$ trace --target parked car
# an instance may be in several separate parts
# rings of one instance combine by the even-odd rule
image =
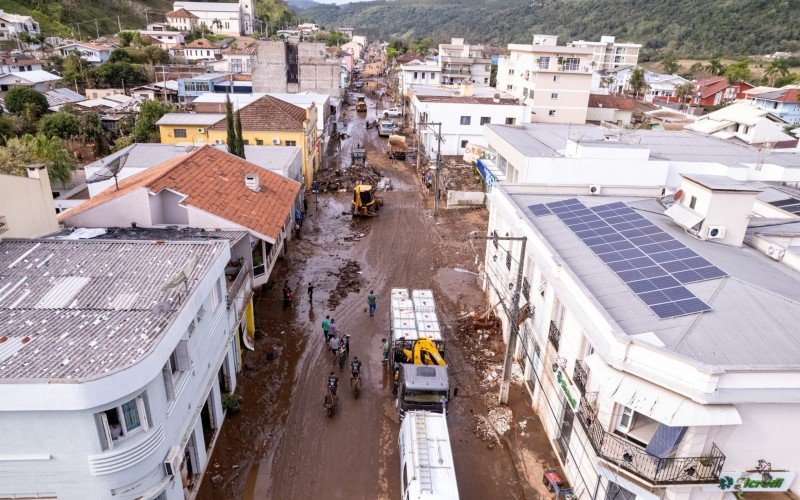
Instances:
[[[399,117],[402,115],[402,111],[398,108],[397,107],[393,107],[389,109],[384,111],[384,117]]]

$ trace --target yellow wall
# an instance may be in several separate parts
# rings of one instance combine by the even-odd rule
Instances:
[[[259,131],[243,130],[244,139],[249,141],[249,145],[258,145],[258,140],[263,141],[263,146],[274,146],[273,139],[281,140],[279,146],[286,146],[286,141],[295,141],[295,145],[301,149],[303,175],[307,186],[311,186],[314,174],[320,167],[320,156],[316,146],[317,141],[316,132],[316,106],[308,109],[307,118],[304,123],[305,131]],[[208,128],[195,125],[191,126],[159,125],[161,143],[174,144],[184,144],[189,143],[197,145],[204,144],[226,143],[227,137],[227,130],[209,130]],[[175,138],[174,129],[185,129],[187,137],[183,138]],[[199,128],[203,129],[204,133],[198,133]]]

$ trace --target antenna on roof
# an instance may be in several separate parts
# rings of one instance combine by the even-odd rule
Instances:
[[[128,158],[129,153],[125,153],[115,158],[107,165],[101,158],[100,163],[102,164],[103,168],[89,177],[86,181],[88,183],[94,183],[103,181],[114,178],[115,182],[115,186],[117,190],[119,189],[117,176],[124,166]]]
[[[756,170],[761,172],[765,160],[771,153],[775,145],[775,142],[765,142],[761,148],[759,148],[759,160],[756,166]]]
[[[197,265],[197,258],[193,256],[184,264],[183,268],[170,278],[161,289],[164,290],[174,289],[182,283],[184,284],[184,291],[188,291],[188,279],[191,274]]]

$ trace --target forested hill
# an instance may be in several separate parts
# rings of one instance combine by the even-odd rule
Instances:
[[[761,54],[787,50],[800,51],[800,0],[460,0],[382,0],[347,4],[342,6],[318,4],[299,11],[300,16],[328,27],[351,26],[373,38],[432,38],[435,43],[449,36],[464,37],[470,42],[500,44],[529,42],[533,33],[559,34],[561,43],[579,38],[597,40],[604,34],[615,35],[618,41],[630,41],[644,44],[652,55],[674,50],[686,56]]]

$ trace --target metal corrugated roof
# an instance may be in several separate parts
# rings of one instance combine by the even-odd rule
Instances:
[[[137,363],[155,348],[164,332],[188,299],[213,262],[228,245],[228,241],[188,242],[144,242],[97,240],[8,240],[0,242],[0,337],[9,337],[0,347],[0,382],[12,380],[87,380],[120,370]],[[183,286],[164,290],[164,285],[194,257],[197,263],[188,280],[188,295]],[[23,346],[10,353],[13,338],[28,339]],[[167,306],[162,314],[150,310],[161,302]]]
[[[656,200],[605,196],[577,197],[587,206],[623,201],[686,246],[728,273],[729,277],[685,285],[688,290],[713,308],[710,312],[660,320],[609,267],[605,265],[582,241],[555,216],[533,216],[528,206],[541,203],[547,203],[573,197],[548,195],[524,194],[524,187],[509,189],[509,196],[589,293],[622,331],[631,336],[648,332],[654,332],[668,349],[710,366],[800,366],[800,341],[796,338],[797,320],[800,315],[800,274],[750,247],[735,247],[696,240],[662,214],[665,208]]]
[[[222,114],[192,113],[167,113],[156,122],[156,125],[188,125],[209,126],[225,119],[226,115]]]

